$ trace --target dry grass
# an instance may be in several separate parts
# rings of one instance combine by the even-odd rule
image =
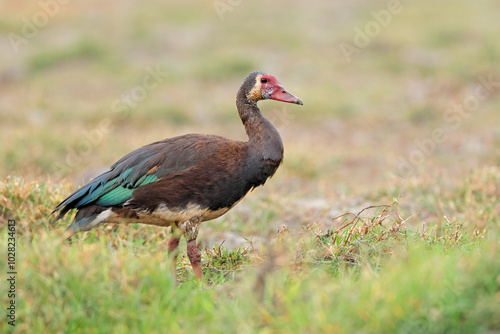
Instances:
[[[325,2],[317,5],[279,0],[265,5],[244,1],[220,18],[211,3],[188,4],[183,1],[128,3],[107,0],[68,3],[15,54],[7,34],[22,34],[22,17],[32,18],[41,8],[38,2],[8,2],[0,4],[0,92],[0,178],[0,257],[5,258],[6,220],[17,220],[19,276],[19,320],[16,332],[235,332],[362,332],[489,333],[500,330],[498,307],[499,279],[498,234],[500,230],[500,180],[498,63],[500,59],[498,2],[487,0],[480,4],[464,1],[404,1],[402,10],[348,64],[339,49],[339,42],[353,43],[356,28],[363,29],[375,13],[387,8],[387,1]],[[72,218],[66,216],[54,229],[48,225],[50,211],[80,184],[136,147],[164,138],[192,132],[218,134],[244,141],[245,135],[234,106],[234,95],[243,78],[252,70],[263,70],[275,75],[285,87],[305,101],[303,108],[262,101],[262,112],[277,126],[285,145],[285,160],[275,177],[220,219],[205,223],[200,234],[206,286],[194,281],[185,255],[177,262],[178,287],[170,274],[167,256],[168,229],[148,226],[109,226],[79,235],[69,244],[59,237]],[[465,103],[489,76],[494,82],[489,95],[465,115],[450,114],[451,106]],[[143,100],[125,103],[153,68],[165,74]],[[446,137],[438,143],[432,136],[437,129],[444,129]]]

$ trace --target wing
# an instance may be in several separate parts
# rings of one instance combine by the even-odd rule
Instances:
[[[210,155],[228,140],[222,137],[207,135],[196,135],[192,134],[167,139],[162,141],[156,142],[138,149],[128,154],[112,165],[110,170],[100,175],[76,191],[59,204],[52,213],[60,211],[58,215],[52,222],[53,223],[60,219],[71,209],[79,209],[91,205],[96,205],[105,207],[122,205],[132,197],[132,193],[140,187],[159,180],[171,173],[186,170],[195,165]]]

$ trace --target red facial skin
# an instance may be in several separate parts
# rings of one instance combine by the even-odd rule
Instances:
[[[277,80],[274,76],[267,74],[263,74],[261,78],[261,91],[262,99],[271,99],[279,101],[303,105],[303,103],[301,99],[289,93]]]

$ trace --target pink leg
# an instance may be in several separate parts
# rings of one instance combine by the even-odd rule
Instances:
[[[197,279],[201,279],[202,277],[201,259],[201,255],[200,251],[199,251],[196,243],[196,239],[193,239],[187,242],[187,251],[188,257],[192,266],[195,276]]]
[[[180,241],[180,237],[172,237],[169,241],[168,243],[169,253],[176,253],[173,255],[177,256],[177,249]]]
[[[180,241],[180,237],[173,237],[169,240],[168,244],[169,254],[172,257],[171,262],[171,268],[172,274],[175,278],[176,276],[176,269],[178,250],[178,246]]]

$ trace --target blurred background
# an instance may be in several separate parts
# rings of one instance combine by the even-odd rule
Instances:
[[[271,181],[236,208],[240,214],[222,218],[222,223],[252,215],[256,206],[268,210],[258,217],[260,231],[276,231],[277,226],[307,221],[327,222],[340,213],[400,197],[401,208],[421,218],[417,222],[441,220],[443,214],[460,217],[468,214],[458,203],[447,203],[446,194],[461,191],[461,182],[476,170],[496,167],[500,161],[500,71],[497,66],[500,55],[500,3],[496,1],[364,1],[275,1],[265,2],[225,0],[191,2],[181,1],[120,1],[106,0],[78,2],[60,0],[1,2],[0,13],[0,178],[15,175],[30,179],[49,179],[56,183],[72,183],[75,188],[135,148],[162,139],[188,133],[211,133],[245,141],[245,133],[235,109],[235,93],[248,73],[257,69],[275,75],[284,87],[304,101],[304,107],[268,101],[259,103],[262,113],[278,127],[285,145],[285,162]],[[500,211],[496,203],[489,214]],[[271,207],[277,216],[268,218]],[[497,189],[487,195],[498,196]]]

